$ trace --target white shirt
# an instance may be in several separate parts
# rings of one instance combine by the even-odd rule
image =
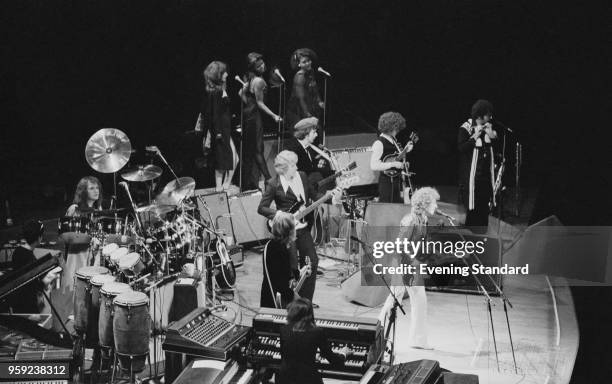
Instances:
[[[306,203],[305,193],[303,185],[299,173],[296,173],[292,180],[288,180],[284,175],[280,175],[279,179],[284,192],[287,193],[290,186],[293,192],[293,193],[297,198],[298,200],[302,199]]]

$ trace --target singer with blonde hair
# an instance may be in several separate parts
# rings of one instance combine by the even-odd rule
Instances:
[[[384,304],[379,316],[382,323],[388,315],[394,303],[394,296],[400,303],[406,291],[410,297],[410,326],[408,334],[407,344],[414,348],[429,349],[427,327],[427,301],[424,284],[424,276],[418,272],[420,266],[425,260],[425,256],[421,254],[414,255],[400,254],[395,261],[399,264],[409,264],[415,267],[416,273],[412,275],[404,275],[402,279],[396,279],[392,281],[392,291]],[[437,208],[437,202],[440,198],[438,191],[431,187],[423,187],[414,191],[411,201],[411,211],[401,219],[398,238],[416,242],[426,240],[427,232],[428,215],[433,215]]]

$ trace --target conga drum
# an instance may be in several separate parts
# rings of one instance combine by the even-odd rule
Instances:
[[[115,277],[109,274],[105,274],[103,275],[97,275],[92,277],[90,282],[91,288],[91,305],[89,311],[89,318],[87,326],[87,340],[92,342],[96,345],[98,344],[99,326],[99,318],[101,298],[100,288],[106,283],[115,281]]]
[[[115,313],[113,319],[113,325],[115,348],[122,369],[134,372],[139,372],[144,369],[146,358],[149,352],[149,342],[151,323],[149,312],[149,300],[146,294],[132,291],[117,295],[113,301]]]
[[[107,282],[100,288],[100,310],[98,326],[99,344],[104,347],[110,348],[114,348],[113,323],[113,318],[114,312],[113,305],[113,301],[116,296],[122,293],[132,291],[131,287],[127,284],[118,282]]]
[[[109,274],[109,270],[105,267],[93,266],[87,266],[78,269],[75,276],[74,303],[74,319],[75,323],[74,328],[79,333],[83,333],[87,331],[89,321],[92,315],[90,314],[91,302],[91,280],[94,276],[101,275],[105,275]]]

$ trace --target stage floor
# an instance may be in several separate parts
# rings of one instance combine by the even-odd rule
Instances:
[[[429,342],[433,350],[424,350],[411,348],[405,344],[410,322],[410,315],[398,315],[395,355],[395,363],[424,359],[438,360],[441,367],[457,373],[470,373],[479,375],[480,383],[569,383],[578,347],[578,328],[571,294],[563,279],[548,279],[544,276],[514,276],[504,279],[504,291],[514,308],[507,308],[516,360],[515,371],[503,304],[499,298],[493,297],[492,315],[497,344],[499,367],[497,361],[486,302],[482,295],[428,291],[428,324]],[[322,263],[331,264],[317,280],[314,302],[321,306],[318,311],[336,313],[345,316],[360,316],[377,318],[381,307],[369,308],[349,302],[343,295],[339,285],[338,272],[346,270],[346,264],[330,260]],[[262,276],[261,255],[254,251],[247,251],[243,266],[238,269],[236,302],[242,306],[241,315],[237,320],[243,324],[250,325],[253,313],[243,307],[258,309]],[[410,301],[407,297],[403,303],[408,314]],[[236,312],[239,306],[229,304]]]

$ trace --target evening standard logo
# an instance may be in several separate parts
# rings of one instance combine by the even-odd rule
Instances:
[[[452,254],[457,257],[460,258],[470,254],[482,255],[485,251],[485,240],[475,241],[427,241],[423,238],[417,241],[397,238],[395,241],[377,241],[373,243],[373,250],[372,255],[378,259],[387,255],[400,254],[404,254],[413,258],[420,254]]]

